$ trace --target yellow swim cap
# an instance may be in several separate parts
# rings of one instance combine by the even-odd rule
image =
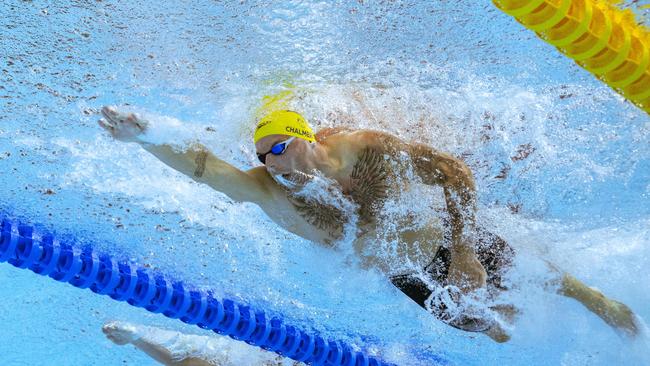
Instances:
[[[270,113],[261,118],[257,125],[254,136],[254,143],[267,136],[275,134],[294,136],[311,142],[315,142],[314,134],[307,122],[301,115],[295,112],[287,110],[278,110]]]

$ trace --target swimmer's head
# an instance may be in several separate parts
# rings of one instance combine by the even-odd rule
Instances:
[[[285,110],[278,110],[270,113],[261,118],[257,126],[254,137],[257,155],[260,161],[265,165],[267,170],[280,184],[289,188],[289,183],[296,172],[307,172],[314,168],[309,153],[315,145],[314,133],[302,116],[296,112]]]
[[[303,139],[309,142],[315,142],[314,134],[311,128],[303,116],[295,112],[287,110],[277,110],[267,114],[260,119],[256,127],[254,138],[254,142],[256,143],[265,137],[276,134],[279,135],[294,136],[298,138]]]

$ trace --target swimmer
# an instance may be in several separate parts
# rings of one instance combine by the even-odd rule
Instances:
[[[472,172],[463,161],[424,144],[406,141],[385,132],[342,128],[326,128],[315,134],[303,116],[296,112],[282,109],[271,110],[259,117],[253,138],[258,159],[262,165],[245,171],[236,168],[216,156],[201,144],[195,143],[183,152],[167,144],[154,144],[147,142],[145,137],[155,125],[134,114],[122,112],[113,107],[103,107],[103,118],[97,122],[117,140],[137,143],[167,165],[195,180],[225,194],[235,201],[255,203],[276,223],[288,231],[322,245],[331,246],[346,235],[345,229],[351,216],[338,205],[305,194],[303,188],[316,181],[327,182],[328,188],[340,193],[355,206],[354,249],[364,267],[375,268],[386,275],[393,285],[419,305],[450,326],[466,331],[483,333],[499,343],[509,340],[509,334],[495,317],[476,311],[454,312],[453,303],[463,304],[481,291],[493,297],[507,290],[501,276],[511,266],[514,250],[503,240],[475,223],[476,193]],[[378,219],[386,201],[399,195],[409,178],[408,172],[412,172],[422,184],[443,187],[447,215],[441,224],[432,223],[418,228],[409,225],[399,234],[397,256],[389,261],[367,248],[381,230]],[[634,314],[626,305],[610,299],[571,276],[552,267],[556,278],[553,282],[558,293],[575,299],[614,328],[624,334],[635,336],[640,332],[640,326]],[[414,273],[395,273],[390,264],[397,261],[423,262],[422,270]],[[517,312],[514,306],[502,305],[491,308],[503,319],[512,321]],[[408,257],[417,252],[417,258]]]
[[[214,337],[186,334],[154,327],[133,324],[125,322],[111,321],[103,325],[102,330],[109,340],[118,345],[125,345],[130,344],[143,351],[158,362],[168,366],[241,366],[250,365],[273,366],[293,366],[305,364],[288,360],[272,353],[226,337]]]

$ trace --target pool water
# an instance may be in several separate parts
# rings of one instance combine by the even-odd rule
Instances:
[[[223,2],[199,0],[158,2],[89,1],[7,1],[0,3],[0,193],[0,209],[39,223],[124,260],[147,265],[194,284],[284,316],[288,321],[350,343],[399,365],[429,365],[432,355],[440,355],[456,365],[650,365],[648,338],[625,340],[576,302],[545,291],[544,284],[549,275],[540,257],[550,261],[606,294],[629,305],[644,320],[650,319],[650,156],[650,118],[486,1],[423,2],[409,1],[257,1]],[[339,243],[334,249],[323,248],[279,229],[256,205],[238,203],[167,168],[136,145],[114,142],[96,125],[101,105],[125,105],[166,126],[157,138],[171,142],[198,137],[219,157],[242,169],[258,166],[252,141],[253,115],[262,97],[285,89],[291,84],[297,95],[292,107],[302,112],[316,129],[333,126],[380,129],[464,158],[475,175],[479,197],[478,221],[506,239],[518,251],[517,266],[508,276],[515,289],[507,297],[523,308],[508,344],[495,344],[486,337],[451,329],[420,309],[377,272],[360,270],[348,242]],[[103,322],[115,319],[201,334],[201,330],[6,265],[0,266],[0,359],[4,365],[144,365],[156,363],[133,348],[115,346],[100,333]],[[424,216],[442,204],[440,188],[415,187],[387,208],[388,218],[413,209]],[[393,242],[379,240],[379,247],[389,255]],[[626,4],[642,14],[638,3]]]

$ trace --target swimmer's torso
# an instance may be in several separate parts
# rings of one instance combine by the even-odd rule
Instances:
[[[355,241],[355,248],[367,265],[387,270],[386,266],[374,255],[365,250],[369,240],[373,240],[378,229],[378,217],[387,199],[392,199],[402,191],[408,183],[404,176],[409,167],[405,152],[400,152],[400,146],[393,141],[384,141],[380,138],[370,138],[362,132],[344,131],[328,134],[329,129],[318,133],[319,142],[328,148],[333,161],[334,169],[326,174],[332,183],[323,196],[319,199],[310,194],[301,194],[289,191],[275,182],[262,166],[256,174],[265,175],[266,186],[271,190],[273,200],[266,204],[260,205],[271,218],[287,230],[307,239],[328,245],[342,239],[350,233],[350,227],[345,225],[354,225],[352,231]],[[441,238],[440,231],[429,227],[424,229],[427,239],[421,237],[424,233],[412,232],[404,232],[402,254],[412,256],[411,252],[428,253],[427,261],[435,254],[439,240],[431,240],[432,231],[436,231],[433,238]],[[341,196],[352,204],[347,206],[335,201]],[[417,248],[412,247],[412,243],[417,243]]]

